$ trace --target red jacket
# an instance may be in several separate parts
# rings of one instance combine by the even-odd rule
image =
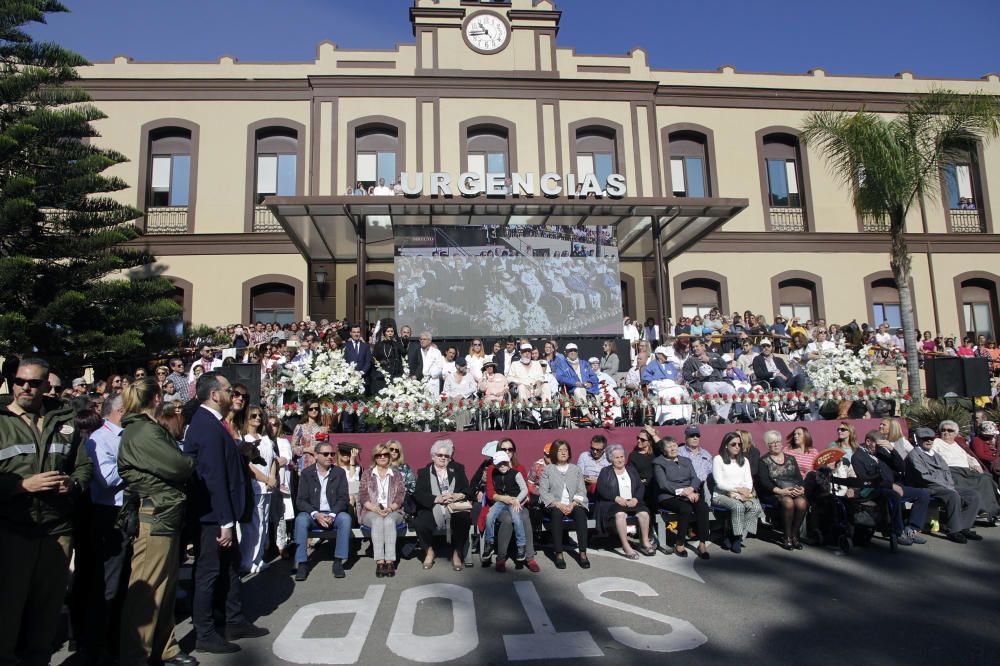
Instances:
[[[977,436],[972,439],[972,448],[974,456],[982,463],[984,469],[992,471],[995,474],[1000,472],[1000,452],[998,449],[997,439],[994,438],[992,444],[982,438]]]

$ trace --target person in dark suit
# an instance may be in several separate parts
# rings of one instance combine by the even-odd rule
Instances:
[[[498,352],[494,353],[493,360],[496,365],[496,373],[505,375],[510,369],[511,363],[519,360],[520,355],[516,348],[516,340],[509,335],[505,342],[505,347]]]
[[[463,570],[463,555],[471,523],[471,511],[450,511],[447,505],[471,499],[468,479],[464,467],[453,460],[454,446],[451,440],[437,440],[431,447],[432,462],[418,471],[413,497],[416,504],[415,528],[420,542],[425,551],[423,569],[430,569],[434,564],[433,534],[436,529],[447,529],[453,549],[452,564],[454,571]]]
[[[386,387],[391,380],[403,374],[403,362],[404,352],[399,342],[395,338],[395,329],[390,325],[384,325],[380,332],[381,338],[374,345],[372,350],[373,362],[378,362],[380,367],[373,367],[371,377],[371,394],[377,397],[381,389]]]
[[[765,338],[760,344],[761,353],[754,358],[752,364],[754,375],[757,380],[766,381],[774,388],[785,390],[802,390],[805,385],[805,376],[801,374],[796,375],[791,372],[784,360],[773,355],[773,349],[771,341]]]
[[[304,581],[308,575],[308,559],[307,546],[310,529],[336,529],[335,553],[332,569],[335,578],[344,578],[343,561],[349,557],[349,543],[352,527],[352,518],[349,509],[348,480],[344,469],[334,464],[335,451],[331,444],[325,440],[317,443],[315,447],[316,463],[308,467],[301,473],[295,502],[297,511],[294,530],[296,547],[295,556],[296,568],[295,581]]]
[[[259,637],[267,634],[268,630],[255,626],[242,613],[241,584],[239,570],[241,559],[235,532],[237,522],[249,520],[250,513],[248,468],[232,433],[224,420],[232,404],[232,387],[225,377],[215,372],[208,372],[199,377],[196,389],[197,399],[200,405],[193,415],[184,439],[184,452],[194,460],[198,480],[193,506],[200,523],[199,545],[194,567],[195,587],[192,612],[192,621],[196,634],[196,650],[213,653],[232,653],[241,649],[233,641],[246,637]],[[220,581],[226,587],[225,600],[226,629],[224,638],[218,633],[213,617],[213,600],[216,583]]]
[[[367,393],[370,388],[370,373],[373,365],[371,349],[367,343],[362,340],[361,326],[356,324],[351,326],[349,333],[350,337],[343,346],[344,360],[349,363],[353,362],[358,370],[363,374]],[[362,416],[352,413],[344,413],[341,422],[343,432],[365,432],[365,422]]]

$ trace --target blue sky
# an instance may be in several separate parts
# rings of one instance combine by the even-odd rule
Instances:
[[[556,7],[564,12],[558,45],[575,47],[578,52],[620,54],[640,45],[647,50],[652,67],[663,69],[713,69],[730,63],[740,71],[800,73],[819,66],[834,74],[891,75],[907,69],[919,76],[974,78],[1000,70],[1000,0],[712,0],[560,0]],[[330,40],[345,48],[387,48],[413,40],[407,13],[412,0],[63,0],[73,13],[51,16],[49,24],[30,30],[37,38],[62,43],[92,60],[106,60],[121,53],[139,60],[197,61],[232,55],[243,61],[311,61],[319,41]]]

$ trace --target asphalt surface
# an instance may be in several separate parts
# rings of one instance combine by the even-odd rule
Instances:
[[[321,547],[312,557],[313,568],[306,583],[293,582],[290,563],[277,561],[270,569],[245,580],[244,609],[257,624],[270,630],[268,637],[241,640],[242,652],[221,656],[193,653],[205,665],[309,663],[344,664],[426,663],[499,664],[519,661],[572,659],[579,663],[638,664],[653,659],[695,659],[700,664],[764,663],[857,664],[996,664],[1000,651],[998,575],[1000,528],[980,528],[985,541],[960,546],[931,535],[927,544],[901,548],[893,555],[883,539],[844,555],[820,546],[789,553],[772,543],[753,539],[739,556],[712,546],[710,561],[662,554],[634,561],[591,547],[592,569],[583,570],[569,557],[567,570],[557,570],[547,553],[539,551],[540,574],[509,566],[505,574],[478,566],[455,573],[441,553],[433,569],[424,571],[418,558],[401,562],[396,578],[376,578],[370,557],[353,561],[345,579],[335,581],[330,570],[330,547]],[[188,618],[177,625],[182,647],[191,650],[195,639]],[[52,661],[58,664],[68,657],[65,647]]]

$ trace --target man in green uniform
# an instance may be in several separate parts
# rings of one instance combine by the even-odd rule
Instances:
[[[0,605],[4,618],[0,625],[0,666],[12,664],[48,664],[52,653],[58,618],[66,590],[70,559],[73,509],[92,478],[92,465],[73,422],[73,410],[69,408],[46,409],[43,396],[48,389],[49,364],[41,359],[26,358],[20,361],[13,383],[13,401],[0,408],[0,567],[4,580],[0,587]],[[20,642],[20,654],[15,654]]]

